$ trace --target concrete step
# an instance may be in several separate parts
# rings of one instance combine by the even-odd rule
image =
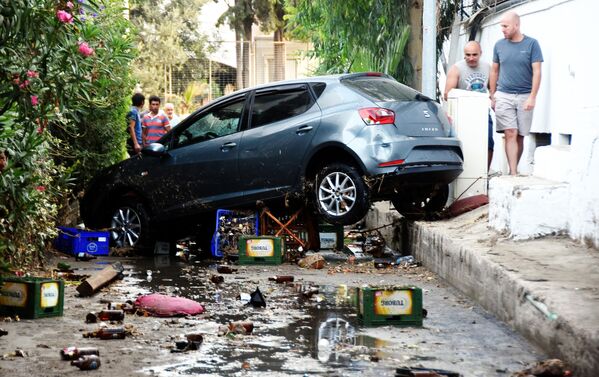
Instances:
[[[507,232],[513,239],[527,239],[547,235],[567,234],[569,213],[568,207],[570,187],[568,183],[554,181],[532,176],[502,176],[491,179],[489,183],[489,223],[490,227],[500,232]]]
[[[570,145],[553,145],[536,148],[534,156],[534,166],[533,175],[536,177],[559,182],[569,182],[569,178],[571,174],[573,165],[573,159]]]

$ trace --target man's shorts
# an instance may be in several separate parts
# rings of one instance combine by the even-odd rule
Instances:
[[[518,129],[518,134],[522,136],[529,136],[532,121],[533,111],[524,111],[523,107],[525,102],[531,93],[521,94],[513,94],[497,91],[495,95],[496,130],[501,133],[508,129]]]

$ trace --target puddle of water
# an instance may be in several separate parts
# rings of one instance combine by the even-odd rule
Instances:
[[[174,262],[164,256],[148,260],[137,260],[133,262],[132,275],[141,291],[178,295],[200,301],[211,315],[209,321],[221,324],[242,320],[254,322],[253,335],[220,336],[205,334],[206,340],[199,351],[176,355],[177,362],[171,364],[144,368],[144,372],[162,376],[179,375],[261,375],[363,375],[394,376],[394,368],[379,368],[370,361],[370,356],[389,344],[383,340],[361,334],[351,289],[345,286],[322,286],[314,287],[297,284],[286,285],[253,281],[240,276],[224,275],[225,282],[217,287],[210,280],[210,275],[216,273],[215,266],[202,263],[187,264]],[[266,298],[267,308],[257,309],[241,304],[237,297],[242,292],[251,293],[258,285]],[[378,357],[386,355],[379,351]]]

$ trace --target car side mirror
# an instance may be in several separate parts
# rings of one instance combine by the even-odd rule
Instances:
[[[157,143],[152,143],[142,149],[142,152],[144,155],[161,157],[166,155],[167,153],[165,148],[163,144]]]

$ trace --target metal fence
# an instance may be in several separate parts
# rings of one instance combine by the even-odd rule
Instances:
[[[179,113],[184,114],[189,113],[202,106],[214,99],[240,89],[274,81],[293,79],[310,76],[315,68],[315,61],[308,56],[310,47],[308,43],[290,41],[280,42],[273,42],[271,37],[257,38],[251,42],[220,41],[211,43],[215,49],[204,58],[192,58],[181,65],[164,65],[160,89],[164,101],[174,103]]]

